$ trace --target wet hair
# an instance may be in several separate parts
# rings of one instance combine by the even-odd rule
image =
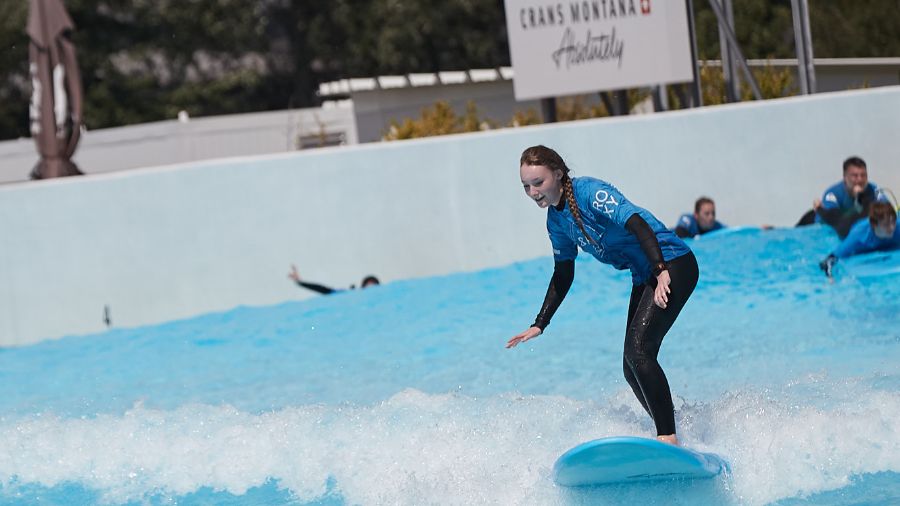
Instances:
[[[712,199],[708,197],[702,196],[696,200],[695,204],[694,209],[695,214],[699,214],[700,211],[703,205],[710,204],[715,205]]]
[[[369,275],[369,276],[364,277],[361,283],[360,288],[364,288],[369,285],[379,285],[380,283],[379,279],[373,275]]]
[[[562,172],[563,195],[575,220],[583,235],[587,240],[596,245],[595,241],[586,231],[584,226],[579,208],[575,199],[572,181],[569,175],[569,169],[560,155],[554,150],[542,145],[535,145],[524,150],[520,158],[520,166],[546,166],[552,171],[558,171]]]
[[[869,220],[871,225],[876,226],[879,224],[885,223],[890,220],[896,222],[897,218],[896,212],[892,205],[887,202],[877,201],[871,204],[869,212]]]
[[[853,166],[862,168],[867,169],[866,164],[864,160],[857,156],[853,156],[846,159],[843,163],[843,171],[845,174],[849,167]]]

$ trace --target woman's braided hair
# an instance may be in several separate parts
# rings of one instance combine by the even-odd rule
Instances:
[[[563,195],[575,220],[583,235],[587,240],[596,245],[594,239],[587,233],[583,224],[582,217],[575,198],[572,180],[569,176],[569,169],[559,154],[554,150],[542,145],[538,145],[527,148],[522,154],[520,160],[520,166],[546,166],[553,172],[558,170],[562,173]]]

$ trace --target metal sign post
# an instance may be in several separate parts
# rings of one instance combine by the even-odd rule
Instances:
[[[756,100],[762,100],[762,94],[758,85],[740,49],[735,33],[726,21],[725,13],[717,0],[709,0],[709,3],[717,18],[720,29],[725,35],[729,44],[733,54],[737,56],[737,60],[745,74],[745,77],[750,85]]]
[[[727,37],[724,33],[724,29],[719,25],[719,37],[723,76],[725,81],[725,93],[727,102],[737,102],[741,100],[740,87],[740,80],[735,68],[734,62],[735,54]],[[720,1],[724,10],[725,20],[729,27],[734,31],[734,17],[732,0],[717,0]]]
[[[700,75],[696,35],[696,31],[693,4],[692,0],[686,0],[687,15],[690,38],[691,59],[693,63],[692,67],[693,75],[693,84],[691,97],[692,101],[692,107],[702,107],[702,99]]]
[[[798,63],[798,75],[802,94],[811,94],[816,92],[816,87],[815,72],[813,60],[813,51],[809,18],[808,4],[807,0],[792,0],[792,10],[796,52]]]

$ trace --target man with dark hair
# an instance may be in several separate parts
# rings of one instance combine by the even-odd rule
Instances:
[[[674,230],[675,234],[681,238],[686,238],[693,237],[726,227],[716,220],[716,211],[714,201],[708,197],[700,197],[695,203],[693,215],[685,213],[680,217]]]
[[[854,223],[867,216],[871,205],[876,199],[876,185],[868,181],[866,162],[858,157],[854,156],[845,160],[843,164],[843,180],[828,188],[824,193],[822,198],[814,200],[815,223],[824,223],[832,227],[841,239],[846,237]]]

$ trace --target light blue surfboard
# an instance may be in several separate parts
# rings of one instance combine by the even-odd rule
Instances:
[[[844,267],[851,276],[858,278],[878,278],[886,276],[900,274],[900,253],[896,252],[890,252],[886,253],[871,253],[852,257],[844,261]]]
[[[554,481],[561,486],[582,486],[678,479],[698,479],[711,478],[723,472],[728,472],[729,464],[716,454],[698,452],[682,447],[678,447],[651,439],[632,437],[611,437],[586,442],[571,449],[558,458],[554,466]]]

